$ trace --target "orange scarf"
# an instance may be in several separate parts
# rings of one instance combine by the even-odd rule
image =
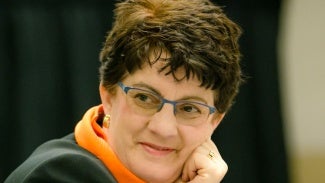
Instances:
[[[81,121],[76,125],[75,130],[75,137],[78,145],[84,148],[89,151],[102,161],[104,164],[111,172],[117,181],[122,183],[126,183],[130,182],[135,183],[145,183],[137,177],[126,168],[120,161],[114,153],[107,142],[107,138],[100,125],[96,122],[99,116],[99,115],[103,113],[103,108],[101,104],[88,110],[85,114]]]

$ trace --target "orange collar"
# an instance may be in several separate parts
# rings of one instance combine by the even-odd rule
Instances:
[[[111,172],[117,181],[123,183],[129,182],[138,183],[145,183],[137,177],[126,168],[120,161],[114,153],[107,142],[107,138],[100,125],[96,122],[100,114],[104,113],[103,112],[103,108],[101,104],[88,110],[85,114],[81,121],[76,125],[75,130],[75,137],[78,145],[84,148],[89,151],[101,160],[104,164]]]

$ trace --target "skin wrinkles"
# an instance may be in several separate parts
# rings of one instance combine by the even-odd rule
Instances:
[[[125,93],[120,89],[116,87],[115,94],[108,93],[106,89],[101,86],[100,91],[105,113],[111,114],[111,121],[110,128],[106,131],[109,141],[110,146],[125,166],[136,175],[145,180],[151,182],[174,182],[181,174],[184,163],[194,150],[196,148],[210,137],[222,118],[216,118],[210,115],[205,123],[195,126],[188,126],[177,123],[174,113],[173,115],[173,105],[164,105],[161,110],[150,117],[138,115],[127,105]],[[210,105],[213,105],[213,91],[199,86],[200,82],[195,78],[187,80],[177,81],[170,75],[166,75],[162,72],[158,72],[159,66],[158,62],[151,67],[148,65],[128,76],[122,82],[128,86],[143,86],[171,100],[187,99],[188,97],[201,99]],[[182,75],[182,69],[177,74]],[[166,150],[159,151],[161,148]]]
[[[153,87],[146,84],[142,82],[138,83],[136,83],[131,85],[131,87],[133,87],[140,88],[153,93],[159,96],[168,99],[166,100],[171,100],[167,98],[162,95],[161,92]],[[200,96],[192,95],[194,96],[188,95],[190,96],[184,96],[181,98],[180,98],[172,101],[192,101],[201,103],[206,104],[207,104],[207,100],[203,98]]]

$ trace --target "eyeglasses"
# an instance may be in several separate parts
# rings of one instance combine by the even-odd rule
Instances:
[[[160,111],[166,102],[167,103],[173,105],[173,112],[176,118],[177,122],[186,125],[197,125],[203,122],[207,119],[209,115],[217,111],[216,108],[199,102],[182,100],[178,101],[174,101],[168,100],[151,91],[145,90],[140,88],[125,86],[122,82],[118,82],[118,84],[123,91],[125,92],[128,105],[133,109],[133,111],[140,115],[151,116]]]

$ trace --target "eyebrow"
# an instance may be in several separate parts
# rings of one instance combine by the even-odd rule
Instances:
[[[142,82],[132,85],[132,87],[139,87],[148,89],[152,92],[158,95],[163,98],[164,98],[160,91],[149,85]],[[189,95],[190,96],[185,96],[178,100],[174,100],[177,101],[189,101],[193,100],[193,102],[200,102],[198,101],[202,102],[202,103],[207,105],[208,104],[206,100],[201,97],[197,96],[193,96]]]
[[[151,86],[147,84],[141,82],[133,85],[131,86],[133,87],[138,87],[145,88],[151,90],[151,92],[152,92],[160,96],[162,96],[160,92],[158,90]]]

